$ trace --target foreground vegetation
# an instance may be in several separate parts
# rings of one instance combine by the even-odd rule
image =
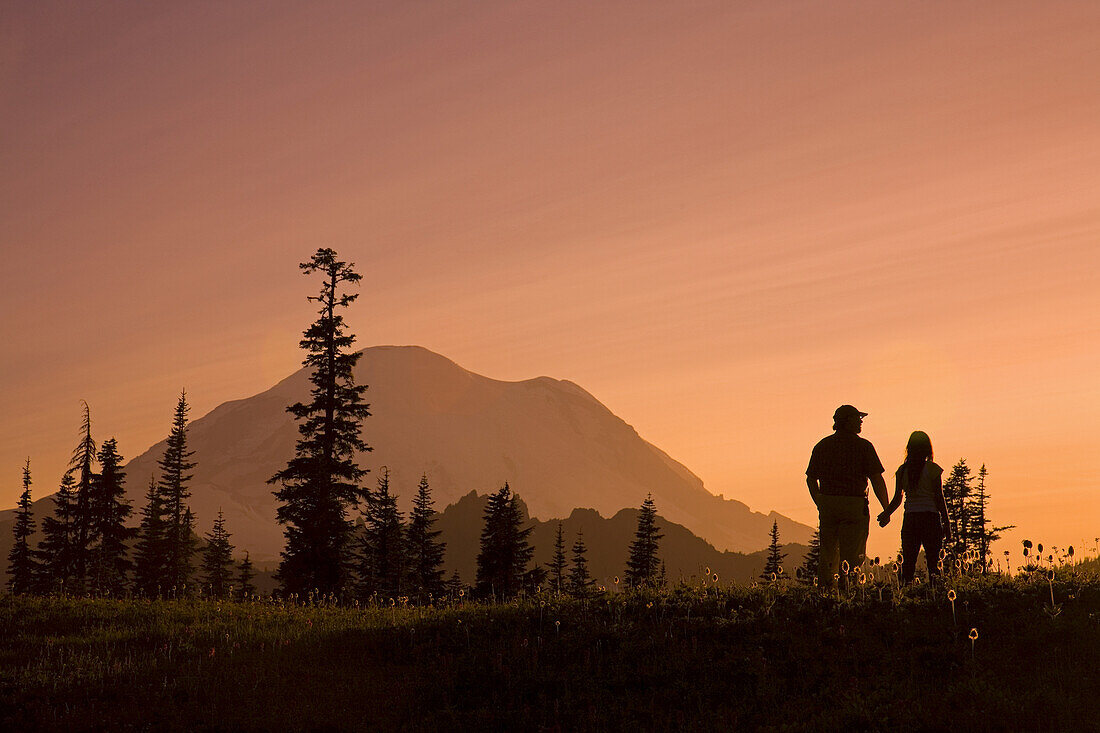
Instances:
[[[784,583],[730,588],[706,582],[653,593],[603,593],[582,601],[544,593],[506,604],[465,603],[461,597],[434,607],[404,606],[399,599],[370,607],[342,607],[325,598],[301,604],[272,601],[124,600],[6,596],[0,602],[0,728],[7,730],[276,730],[433,728],[620,729],[631,727],[793,730],[817,729],[1088,730],[1100,716],[1100,575],[1064,568],[1007,576],[960,577],[898,591],[892,570],[880,569],[846,593],[823,594],[812,588]]]

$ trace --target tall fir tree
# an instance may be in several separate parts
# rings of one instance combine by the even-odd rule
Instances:
[[[365,472],[357,466],[355,453],[371,450],[360,437],[361,421],[369,415],[369,406],[362,400],[367,385],[355,385],[353,368],[362,354],[350,350],[356,337],[345,332],[343,317],[336,310],[347,307],[359,296],[340,292],[343,286],[357,284],[361,279],[353,264],[339,261],[334,250],[320,247],[310,260],[299,265],[304,274],[323,273],[324,279],[319,296],[308,298],[320,304],[319,317],[305,332],[299,346],[308,352],[302,364],[310,369],[311,399],[308,405],[300,402],[287,408],[299,422],[300,437],[293,458],[268,481],[281,487],[273,493],[279,501],[276,518],[285,528],[286,543],[277,574],[286,593],[303,593],[315,588],[322,593],[341,592],[348,583],[349,547],[353,526],[346,513],[366,497],[358,484]]]
[[[407,529],[407,558],[409,569],[409,581],[410,591],[421,596],[440,596],[444,591],[444,576],[442,565],[446,545],[437,539],[442,533],[434,528],[436,515],[429,485],[426,474],[421,477]]]
[[[476,592],[480,597],[491,597],[501,599],[510,599],[520,592],[528,576],[528,564],[532,558],[534,549],[528,542],[532,527],[522,528],[523,516],[516,496],[512,492],[507,482],[500,490],[490,495],[483,517],[484,522],[477,559]]]
[[[30,458],[27,458],[22,475],[23,490],[18,501],[13,529],[13,545],[8,557],[9,562],[8,571],[9,575],[7,585],[12,594],[26,594],[34,591],[38,574],[38,566],[34,551],[30,546],[29,541],[34,532],[35,524],[32,513]]]
[[[582,531],[578,530],[576,537],[571,549],[571,565],[568,580],[569,591],[575,596],[585,596],[590,592],[594,582],[590,576],[588,568],[587,550]]]
[[[92,528],[97,543],[90,548],[90,586],[96,593],[118,595],[124,591],[131,563],[127,556],[128,544],[135,532],[125,524],[133,510],[125,497],[125,473],[122,469],[123,458],[118,452],[116,439],[110,438],[101,445],[97,458],[101,468],[93,483],[94,489],[91,501],[93,523]]]
[[[166,588],[174,588],[176,593],[185,593],[193,572],[192,560],[197,544],[193,535],[194,521],[188,502],[191,493],[187,485],[192,477],[191,470],[197,465],[190,460],[194,453],[187,449],[187,416],[189,409],[186,399],[186,392],[182,391],[174,413],[172,427],[166,442],[165,451],[158,464],[162,473],[158,486],[165,519],[164,534],[165,560],[165,574],[163,578]]]
[[[138,529],[134,555],[134,590],[148,597],[155,597],[167,591],[171,587],[167,582],[167,525],[164,506],[160,491],[154,476],[150,476],[150,482],[145,498],[145,503],[141,510],[141,519]]]
[[[658,555],[659,541],[663,536],[656,526],[657,509],[650,493],[643,502],[640,510],[634,539],[630,544],[624,580],[629,587],[639,588],[656,585],[660,563]]]
[[[952,468],[942,486],[945,502],[948,510],[953,540],[953,545],[944,548],[949,556],[944,564],[952,563],[965,552],[973,548],[973,527],[971,494],[973,477],[965,459],[960,459]]]
[[[39,580],[36,585],[42,593],[64,592],[72,589],[75,569],[74,549],[75,541],[75,479],[71,468],[63,475],[57,493],[53,496],[54,506],[53,516],[48,516],[43,519],[42,531],[43,535],[36,552],[39,560]]]
[[[223,599],[228,597],[233,571],[233,564],[232,555],[233,547],[230,543],[230,535],[226,529],[223,512],[220,508],[211,532],[206,535],[207,543],[202,553],[202,566],[204,586],[213,598]]]
[[[777,524],[777,520],[773,520],[773,527],[770,534],[771,538],[764,568],[759,578],[767,583],[777,579],[783,574],[782,562],[786,555],[781,552],[781,546],[779,542],[779,533]]]
[[[550,577],[556,592],[560,593],[565,590],[565,573],[566,567],[565,546],[563,534],[563,523],[558,521],[554,547],[554,553],[550,565]]]
[[[800,582],[807,585],[812,585],[818,574],[818,570],[820,561],[820,534],[819,530],[815,529],[809,544],[800,569]]]
[[[247,550],[245,556],[239,566],[238,577],[238,581],[240,588],[240,598],[246,601],[256,593],[256,587],[253,581],[255,574],[254,568]]]
[[[70,466],[75,475],[75,500],[72,512],[74,528],[71,548],[73,564],[72,580],[70,587],[73,593],[83,593],[87,582],[91,546],[97,539],[94,532],[95,518],[93,512],[93,500],[97,446],[91,435],[90,407],[83,400],[83,418],[80,430],[80,439],[72,455]]]
[[[360,567],[361,571],[359,593],[360,597],[369,597],[373,592],[384,598],[395,597],[401,593],[405,562],[403,529],[401,515],[397,508],[396,497],[390,490],[388,468],[382,467],[377,482],[377,489],[369,493],[367,499],[367,510],[364,517],[364,528]]]
[[[1015,528],[1015,525],[999,526],[994,526],[987,513],[989,496],[986,484],[988,473],[986,466],[982,464],[978,472],[974,489],[971,494],[971,505],[969,511],[972,523],[973,549],[979,559],[979,564],[983,571],[989,571],[992,552],[991,547],[993,542],[1001,538],[1001,532]]]

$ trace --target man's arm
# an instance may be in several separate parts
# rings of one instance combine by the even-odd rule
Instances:
[[[816,505],[819,504],[818,497],[820,490],[817,479],[807,475],[806,481],[811,497]]]

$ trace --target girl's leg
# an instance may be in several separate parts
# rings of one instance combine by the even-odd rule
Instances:
[[[921,543],[921,536],[915,514],[904,514],[901,532],[902,553],[903,557],[901,579],[904,584],[912,581],[915,570],[915,566]]]
[[[943,532],[939,515],[929,513],[923,538],[922,538],[928,562],[930,579],[940,574],[940,569],[938,568],[939,554],[942,547],[942,540]]]

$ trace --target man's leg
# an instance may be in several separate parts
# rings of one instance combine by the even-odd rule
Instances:
[[[834,497],[822,496],[819,508],[819,538],[820,544],[818,570],[818,586],[823,589],[831,588],[835,584],[834,576],[838,571],[839,561],[839,527],[835,509],[831,504]]]
[[[843,562],[847,560],[849,571],[859,568],[862,564],[866,554],[866,546],[869,534],[869,512],[866,502],[861,498],[844,497],[844,519],[840,529],[840,556],[843,575]]]

